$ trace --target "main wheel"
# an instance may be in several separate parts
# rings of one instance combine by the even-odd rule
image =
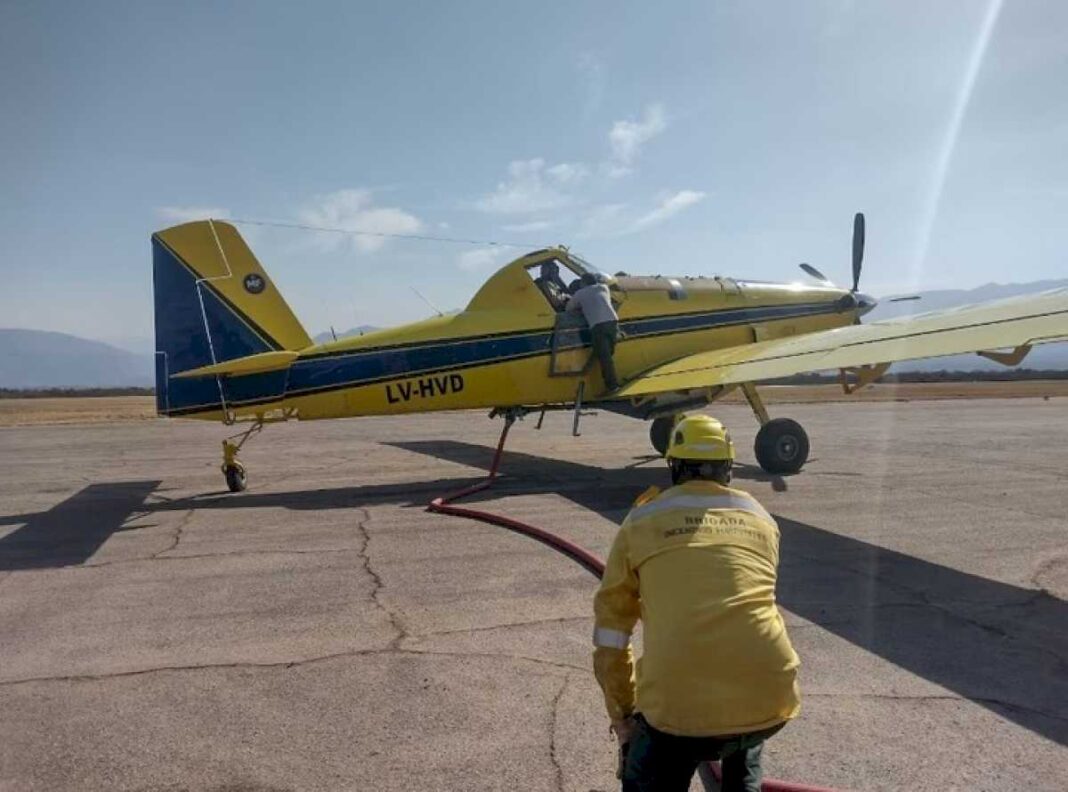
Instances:
[[[761,427],[756,437],[754,448],[756,457],[760,465],[765,471],[775,474],[789,474],[798,472],[807,460],[810,448],[807,434],[799,423],[790,419],[780,418],[770,421]]]
[[[244,491],[247,487],[247,483],[246,474],[243,468],[236,465],[227,465],[224,469],[224,473],[227,485],[229,490],[234,493]]]
[[[653,447],[661,456],[665,455],[670,443],[671,436],[675,423],[675,416],[665,416],[653,420],[651,424],[649,434],[651,443]]]

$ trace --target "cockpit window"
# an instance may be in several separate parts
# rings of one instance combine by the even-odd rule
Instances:
[[[584,273],[589,273],[598,276],[598,280],[605,282],[611,280],[609,276],[584,259],[568,251],[568,258],[576,271],[580,275]]]
[[[546,299],[556,312],[563,311],[570,296],[577,290],[582,273],[570,262],[554,257],[526,267],[526,271]]]

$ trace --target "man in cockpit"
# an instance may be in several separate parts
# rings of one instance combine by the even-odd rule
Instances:
[[[568,299],[568,290],[559,273],[559,267],[556,261],[551,260],[545,262],[541,265],[539,277],[534,281],[550,303],[555,311],[563,311]]]

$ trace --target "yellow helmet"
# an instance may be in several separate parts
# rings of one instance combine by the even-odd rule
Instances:
[[[687,416],[677,423],[673,431],[669,447],[665,455],[667,459],[714,461],[735,460],[735,451],[729,433],[718,420],[705,415]]]

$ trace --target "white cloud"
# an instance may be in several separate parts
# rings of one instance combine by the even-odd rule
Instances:
[[[706,197],[704,192],[689,190],[682,190],[673,194],[663,197],[655,209],[637,219],[629,230],[638,231],[661,223],[689,207],[698,203]]]
[[[557,187],[568,179],[577,177],[577,166],[565,164],[553,166],[546,171],[544,159],[539,158],[512,161],[508,167],[508,179],[499,183],[493,192],[476,201],[476,207],[485,212],[503,214],[524,214],[550,210],[562,207],[571,202],[570,197],[561,192]]]
[[[580,163],[561,163],[545,169],[546,174],[554,181],[561,185],[570,184],[576,184],[584,179],[588,173],[588,168],[584,165]]]
[[[614,123],[609,133],[609,139],[612,160],[607,164],[608,175],[617,176],[628,174],[643,145],[664,131],[667,127],[666,115],[662,106],[657,103],[646,108],[640,120],[621,120]]]
[[[664,131],[669,123],[663,105],[653,104],[646,107],[639,118],[615,121],[608,133],[609,152],[601,163],[561,162],[549,165],[542,157],[509,162],[507,178],[475,202],[475,208],[487,213],[519,216],[517,222],[504,226],[505,231],[520,232],[542,231],[551,225],[568,224],[558,210],[586,206],[611,183],[604,178],[613,179],[631,173],[644,145]],[[654,215],[627,223],[626,204],[608,204],[593,208],[580,227],[580,233],[596,236],[628,233],[637,221],[651,225],[661,220]],[[659,209],[672,214],[685,206],[668,206]]]
[[[628,211],[628,204],[606,204],[595,207],[584,219],[579,230],[580,237],[614,237],[635,233],[659,224],[705,199],[705,193],[691,190],[681,190],[661,197],[654,209],[635,218],[633,211]]]
[[[488,269],[496,265],[503,255],[503,251],[497,247],[474,248],[459,255],[456,265],[462,270],[471,272]]]
[[[351,236],[353,247],[362,252],[373,252],[381,249],[388,240],[388,236],[374,236],[395,234],[399,235],[419,233],[423,228],[423,223],[415,216],[399,208],[385,207],[374,207],[371,191],[364,189],[345,189],[317,197],[313,202],[298,213],[299,221],[307,225],[353,232],[362,232]]]
[[[182,206],[157,207],[156,213],[164,221],[176,223],[182,223],[208,219],[226,219],[230,217],[230,210],[218,207]]]

